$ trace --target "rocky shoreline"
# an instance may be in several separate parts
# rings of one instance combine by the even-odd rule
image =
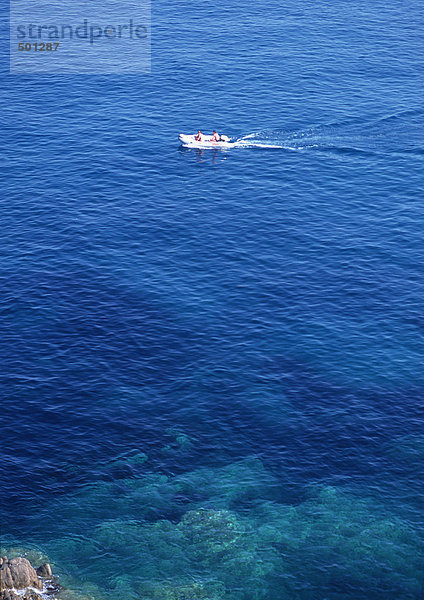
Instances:
[[[31,565],[30,561],[22,557],[13,558],[9,560],[6,555],[0,559],[0,600],[40,600],[43,598],[49,597],[54,600],[54,596],[61,588],[56,577],[54,577],[49,563],[45,563],[41,565],[36,569]]]

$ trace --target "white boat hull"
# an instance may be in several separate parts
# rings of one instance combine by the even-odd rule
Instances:
[[[231,142],[228,137],[228,141],[218,141],[213,140],[211,136],[203,135],[201,141],[195,140],[196,136],[192,135],[180,134],[179,139],[183,146],[187,147],[196,148],[230,148],[234,146],[236,142]]]

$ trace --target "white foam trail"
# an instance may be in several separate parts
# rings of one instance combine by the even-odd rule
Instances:
[[[241,140],[249,139],[253,137],[255,137],[261,134],[257,133],[259,132],[255,132],[253,133],[252,133],[248,135],[242,137]]]
[[[266,148],[283,149],[284,147],[285,146],[269,144],[257,142],[250,142],[246,141],[245,142],[246,138],[242,138],[244,139],[239,141],[235,142],[234,147],[243,147],[248,148],[246,147],[257,148]]]

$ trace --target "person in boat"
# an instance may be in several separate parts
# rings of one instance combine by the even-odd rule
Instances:
[[[212,141],[219,142],[220,140],[221,139],[219,134],[214,130],[213,129],[212,140]]]
[[[202,141],[203,137],[203,135],[199,129],[197,136],[196,134],[195,139],[197,141]]]

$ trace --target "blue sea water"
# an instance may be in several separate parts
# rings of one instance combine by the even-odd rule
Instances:
[[[152,75],[69,76],[4,74],[0,94],[4,127],[2,135],[1,289],[0,355],[1,363],[1,541],[5,552],[50,559],[68,587],[85,599],[224,600],[420,600],[423,596],[423,401],[424,311],[423,244],[424,16],[419,2],[314,1],[197,3],[157,1],[152,8]],[[178,133],[200,129],[248,139],[259,147],[199,151],[178,147]]]

